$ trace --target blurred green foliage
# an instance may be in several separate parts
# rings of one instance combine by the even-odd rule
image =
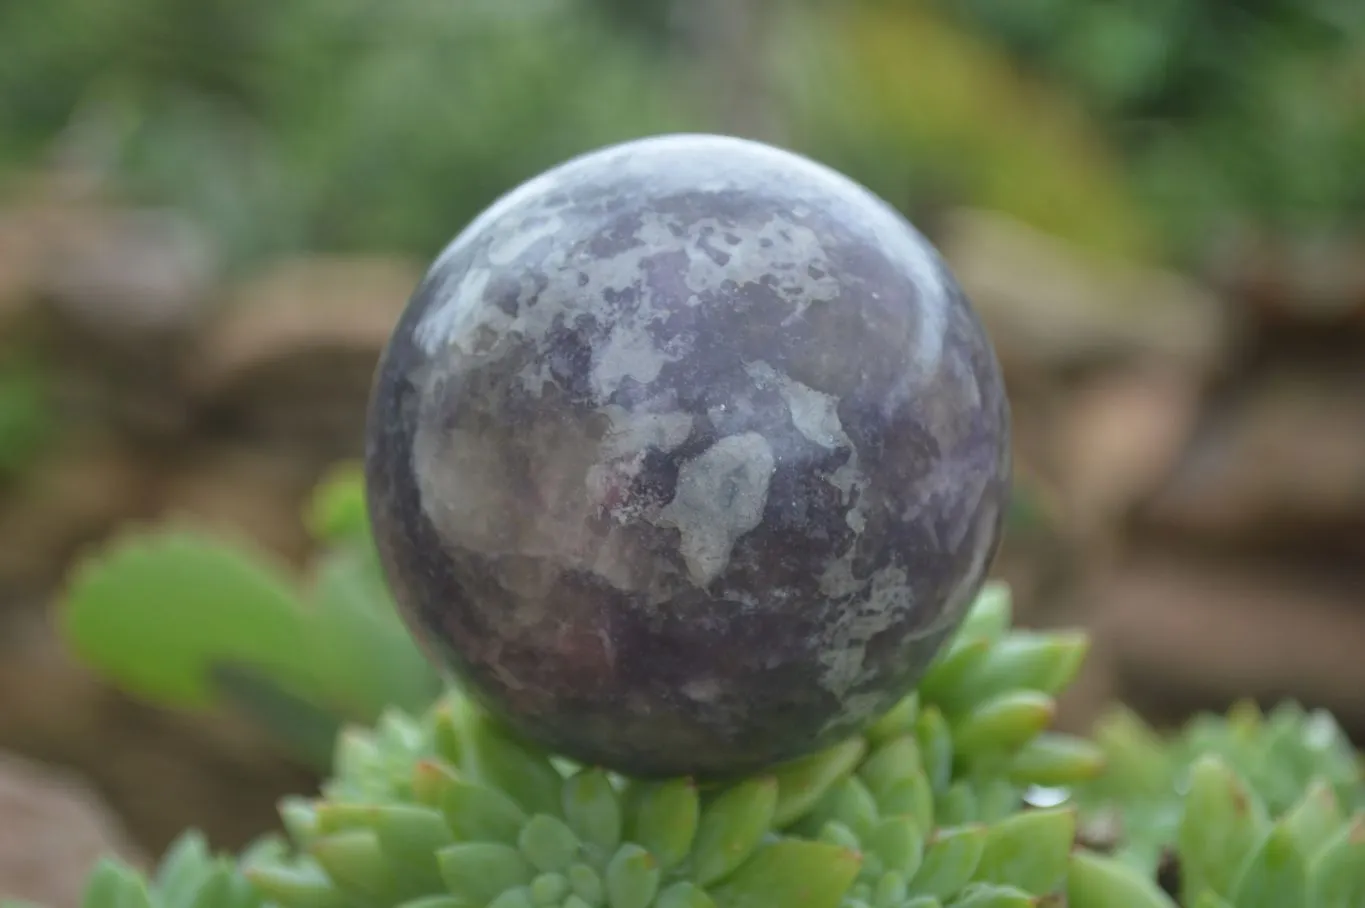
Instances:
[[[258,551],[230,539],[167,524],[151,529],[131,529],[74,568],[62,611],[62,630],[75,655],[122,689],[151,702],[182,709],[232,708],[243,712],[302,758],[326,768],[339,729],[348,722],[372,723],[387,706],[421,710],[437,695],[442,684],[397,617],[371,540],[358,469],[342,465],[320,485],[304,516],[320,545],[318,555],[301,578]]]
[[[136,0],[115,4],[89,0],[0,5],[0,129],[11,164],[44,152],[59,134],[81,163],[110,173],[132,197],[180,204],[215,228],[233,263],[296,248],[409,250],[431,255],[471,216],[512,185],[563,158],[605,143],[678,126],[665,68],[651,64],[644,48],[623,40],[593,11],[577,0],[464,0],[458,3],[351,0],[194,0]]]
[[[1133,182],[1164,228],[1168,252],[1195,253],[1232,218],[1239,216],[1288,233],[1358,230],[1365,203],[1365,43],[1365,4],[1347,0],[1266,0],[1203,2],[1188,0],[1121,0],[1100,4],[1073,0],[965,0],[940,4],[971,29],[990,36],[1024,66],[1047,77],[1083,101],[1090,116],[1123,155]]]
[[[11,348],[0,351],[0,480],[12,479],[23,474],[53,438],[58,429],[57,422],[52,416],[49,383],[50,376],[46,365],[33,350]]]
[[[1109,151],[1066,97],[1025,80],[989,45],[916,2],[877,2],[786,18],[787,31],[775,45],[778,75],[774,90],[788,103],[794,143],[851,174],[894,203],[905,207],[918,199],[964,203],[1005,212],[1096,252],[1132,259],[1149,256],[1145,214],[1138,210]]]
[[[398,250],[428,257],[499,193],[560,160],[608,142],[663,131],[724,129],[715,101],[696,88],[696,70],[725,63],[688,56],[699,39],[695,20],[679,34],[679,0],[386,0],[124,0],[48,0],[0,4],[0,171],[60,155],[107,173],[132,198],[181,205],[213,227],[236,266],[294,250]],[[1356,229],[1365,193],[1365,5],[1344,0],[1221,2],[1122,0],[1098,5],[1072,0],[850,0],[762,3],[768,29],[744,51],[762,72],[781,142],[825,159],[906,207],[926,198],[991,206],[1104,253],[1193,259],[1232,220],[1245,219],[1296,232]]]

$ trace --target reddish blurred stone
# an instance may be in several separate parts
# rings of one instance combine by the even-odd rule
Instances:
[[[1055,369],[1137,356],[1160,356],[1201,374],[1225,368],[1234,338],[1225,304],[1198,286],[1172,273],[1090,258],[1062,241],[996,213],[962,210],[944,218],[939,246],[990,331],[1006,371]]]
[[[1081,539],[1114,531],[1132,508],[1161,485],[1180,458],[1196,426],[1201,402],[1201,387],[1195,377],[1161,362],[1108,371],[1071,393],[1052,438],[1058,449],[1058,474],[1068,530]]]
[[[63,437],[61,448],[37,462],[0,504],[0,589],[36,591],[57,583],[70,558],[83,546],[100,539],[123,521],[148,514],[150,473],[133,452],[108,436],[72,432]]]
[[[1251,383],[1236,402],[1208,416],[1197,438],[1172,476],[1145,509],[1145,521],[1154,532],[1171,531],[1202,536],[1226,544],[1282,544],[1296,547],[1311,542],[1315,549],[1364,552],[1365,530],[1365,367],[1348,363],[1339,367],[1295,365],[1270,371]]]
[[[186,714],[144,706],[111,690],[73,660],[40,610],[22,609],[0,619],[0,746],[79,773],[97,787],[120,817],[133,840],[147,854],[160,854],[186,827],[202,828],[216,846],[235,849],[279,825],[276,804],[282,795],[313,790],[318,782],[312,773],[297,766],[257,727],[230,713]],[[0,839],[8,827],[0,812]]]
[[[1225,231],[1208,268],[1210,279],[1229,295],[1244,302],[1269,326],[1342,326],[1365,330],[1365,237],[1340,230],[1327,235],[1280,236],[1248,224],[1240,229]]]
[[[1307,568],[1269,565],[1257,560],[1212,561],[1157,555],[1134,558],[1097,588],[1095,633],[1112,655],[1123,685],[1121,693],[1147,703],[1167,701],[1184,709],[1212,708],[1246,696],[1275,700],[1288,697],[1335,711],[1346,725],[1365,730],[1365,609],[1365,571],[1330,576]]]
[[[217,446],[199,445],[189,449],[180,463],[166,467],[156,493],[159,518],[186,523],[219,535],[242,540],[298,563],[312,548],[300,513],[319,474],[319,466],[301,460],[290,452],[245,445]]]
[[[58,771],[8,753],[0,752],[0,899],[27,900],[49,908],[79,908],[88,874],[97,862],[105,856],[116,856],[137,866],[146,864],[115,816],[88,785],[71,774]]]
[[[370,382],[382,349],[422,274],[420,265],[403,259],[376,257],[318,257],[287,261],[237,288],[216,323],[206,332],[188,378],[200,404],[250,436],[324,452],[333,459],[362,453],[365,409]]]

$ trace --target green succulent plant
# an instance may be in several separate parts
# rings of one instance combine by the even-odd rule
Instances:
[[[453,688],[419,713],[389,707],[372,726],[350,726],[337,737],[332,775],[314,797],[287,797],[279,807],[283,834],[266,836],[237,856],[213,853],[202,834],[187,831],[148,878],[112,858],[101,863],[88,882],[86,908],[704,908],[981,908],[1046,905],[1080,908],[1356,908],[1365,903],[1365,790],[1359,758],[1329,716],[1285,704],[1265,716],[1251,706],[1197,718],[1166,739],[1121,709],[1100,723],[1092,740],[1049,731],[1057,695],[1074,679],[1089,647],[1084,633],[1015,629],[1008,588],[992,583],[917,689],[860,736],[753,777],[721,780],[634,779],[570,762],[519,741]]]

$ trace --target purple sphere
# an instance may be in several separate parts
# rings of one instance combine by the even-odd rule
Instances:
[[[734,137],[678,135],[632,141],[573,159],[514,189],[469,225],[433,263],[396,328],[377,372],[370,409],[366,460],[370,514],[388,582],[416,639],[486,709],[526,738],[576,760],[642,776],[735,774],[808,753],[857,732],[911,690],[978,593],[998,545],[1010,486],[1010,415],[998,361],[968,301],[929,243],[891,207],[851,180],[798,155]]]

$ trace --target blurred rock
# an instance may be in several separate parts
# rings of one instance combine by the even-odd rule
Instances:
[[[71,658],[41,610],[21,609],[0,617],[0,746],[79,773],[99,789],[144,854],[158,855],[187,827],[201,828],[217,847],[235,849],[278,825],[277,800],[285,794],[312,791],[317,782],[313,774],[296,766],[256,727],[233,714],[188,715],[141,705],[107,688]],[[8,827],[0,813],[0,839]]]
[[[1238,230],[1226,230],[1209,265],[1209,277],[1229,295],[1247,303],[1267,323],[1321,326],[1345,326],[1365,330],[1365,236],[1339,232],[1323,235],[1302,234],[1287,236],[1277,235],[1249,224]]]
[[[331,457],[356,456],[361,450],[366,402],[373,371],[387,339],[424,272],[419,264],[404,259],[318,257],[286,262],[238,288],[218,321],[208,331],[189,377],[197,398],[212,412],[248,435],[327,451]]]
[[[16,324],[23,322],[33,309],[36,299],[38,248],[38,239],[24,211],[16,210],[0,210],[0,337],[8,336]]]
[[[1103,372],[1071,393],[1051,437],[1057,447],[1059,485],[1068,531],[1079,539],[1093,539],[1119,529],[1133,508],[1160,486],[1180,459],[1199,419],[1202,390],[1196,377],[1160,360]]]
[[[1346,546],[1365,555],[1365,526],[1365,363],[1299,363],[1275,368],[1250,379],[1235,401],[1207,416],[1196,440],[1170,479],[1144,510],[1144,521],[1153,532],[1172,531],[1202,536],[1224,544],[1326,544],[1328,548]]]
[[[84,546],[99,540],[122,522],[148,515],[151,489],[148,466],[140,462],[135,452],[107,436],[72,432],[54,454],[38,462],[0,504],[0,590],[36,592],[58,584],[71,557]]]
[[[1175,274],[1093,259],[1056,239],[1006,217],[988,212],[960,210],[944,215],[938,232],[939,246],[988,327],[1006,369],[1060,369],[1076,365],[1105,364],[1116,358],[1158,355],[1202,375],[1225,368],[1234,338],[1227,309],[1217,298]]]
[[[110,854],[142,867],[145,862],[114,815],[90,787],[73,776],[0,751],[0,899],[10,898],[30,901],[49,908],[79,908],[88,873],[100,859]]]
[[[1365,731],[1365,609],[1365,572],[1359,568],[1333,576],[1318,570],[1266,563],[1261,559],[1213,561],[1156,554],[1133,558],[1098,588],[1096,632],[1113,656],[1125,696],[1151,703],[1165,701],[1183,711],[1220,706],[1242,697],[1258,697],[1270,701],[1286,697],[1335,710],[1345,725]]]
[[[165,466],[155,495],[158,519],[186,522],[220,535],[241,540],[296,562],[303,560],[311,545],[300,513],[322,467],[286,452],[243,445],[200,446],[189,447],[178,464]]]
[[[213,293],[217,264],[211,241],[196,224],[174,211],[90,207],[71,207],[52,214],[44,231],[40,262],[39,290],[68,321],[103,341],[146,354],[146,343],[184,337],[200,326]]]

